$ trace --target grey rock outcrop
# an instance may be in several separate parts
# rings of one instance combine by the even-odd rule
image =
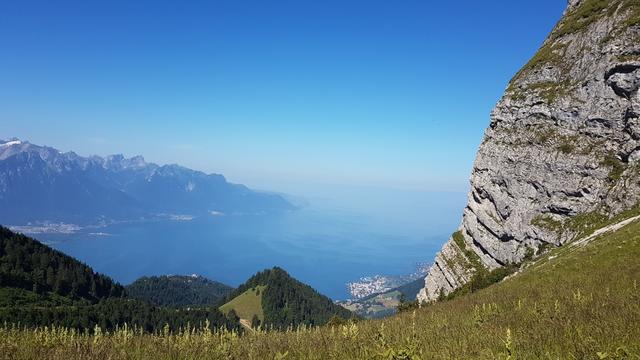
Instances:
[[[469,281],[478,270],[490,270],[509,264],[517,264],[548,245],[559,246],[574,239],[591,226],[636,207],[640,199],[640,12],[640,2],[632,0],[570,0],[565,13],[539,51],[511,81],[504,95],[491,114],[491,120],[477,154],[470,181],[471,187],[460,227],[438,254],[425,280],[425,287],[418,296],[419,301],[431,301],[458,288]]]

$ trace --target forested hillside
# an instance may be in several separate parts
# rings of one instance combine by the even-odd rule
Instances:
[[[230,330],[238,327],[237,319],[232,318],[228,319],[215,307],[183,310],[154,306],[144,301],[128,298],[124,287],[80,262],[35,240],[0,226],[0,322],[30,327],[41,326],[61,326],[82,330],[91,330],[98,326],[105,330],[112,330],[125,324],[150,332],[156,332],[167,326],[173,331],[189,326],[204,326],[208,323],[212,329],[224,326]]]
[[[197,275],[187,276],[174,276],[159,276],[143,277],[126,286],[127,293],[130,297],[147,301],[155,305],[164,306],[173,306],[177,307],[186,306],[213,306],[234,289],[229,286]]]
[[[124,288],[107,277],[96,273],[88,266],[62,253],[23,235],[15,233],[8,229],[0,226],[0,287],[13,287],[32,291],[37,294],[51,293],[77,300],[81,299],[94,303],[102,299],[124,296]]]
[[[56,304],[28,292],[21,292],[17,294],[11,290],[5,288],[0,290],[3,297],[26,299],[30,302],[11,306],[0,306],[0,323],[14,324],[29,327],[60,326],[81,331],[93,331],[97,325],[104,331],[110,331],[125,325],[151,333],[162,331],[166,326],[169,331],[178,331],[188,326],[204,328],[208,322],[210,329],[225,327],[229,329],[238,329],[238,323],[232,318],[227,319],[221,312],[214,308],[204,308],[185,310],[154,306],[142,301],[123,298],[113,298],[104,300],[96,304],[88,304],[73,302],[65,302],[61,298]],[[7,299],[2,302],[6,305]]]
[[[309,325],[322,325],[327,323],[334,315],[346,319],[356,316],[348,310],[334,303],[328,298],[307,285],[291,277],[287,272],[275,266],[273,269],[265,270],[256,274],[226,297],[225,304],[249,290],[260,287],[264,289],[260,293],[265,326],[281,329],[302,324]]]

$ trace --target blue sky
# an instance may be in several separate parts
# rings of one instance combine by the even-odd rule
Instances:
[[[491,110],[513,75],[534,53],[563,12],[565,0],[492,1],[306,1],[55,1],[25,1],[0,1],[0,139],[14,136],[86,155],[120,153],[130,156],[140,154],[157,163],[177,163],[208,172],[222,173],[233,181],[284,192],[298,184],[345,184],[433,190],[466,191],[469,172]]]

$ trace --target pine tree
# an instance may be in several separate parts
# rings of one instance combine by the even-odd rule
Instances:
[[[251,321],[251,327],[255,329],[259,328],[261,324],[261,322],[256,314],[254,314]]]

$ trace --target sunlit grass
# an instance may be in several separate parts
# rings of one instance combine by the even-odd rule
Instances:
[[[264,321],[264,316],[262,306],[262,294],[267,286],[260,285],[246,291],[242,294],[220,307],[221,311],[226,314],[233,309],[241,319],[251,320],[255,314],[260,321]]]

